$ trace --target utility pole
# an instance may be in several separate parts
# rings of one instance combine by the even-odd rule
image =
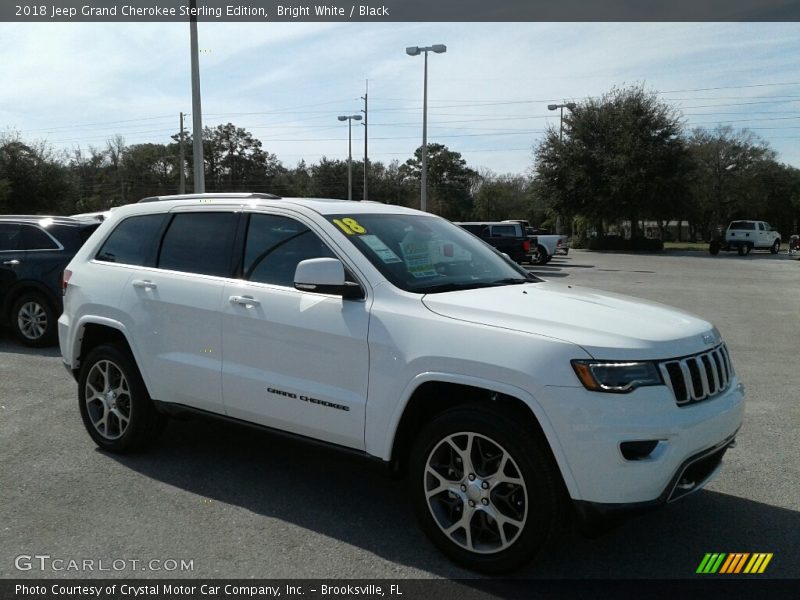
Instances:
[[[364,109],[360,112],[364,113],[363,127],[365,127],[364,134],[364,173],[363,196],[363,200],[368,200],[368,167],[369,163],[368,158],[368,128],[367,130],[368,122],[368,78],[365,85],[365,94],[362,98],[364,101]]]
[[[184,113],[180,111],[180,127],[179,150],[179,170],[180,174],[179,179],[179,194],[185,194],[185,168],[184,125]]]
[[[361,121],[363,117],[359,114],[354,115],[342,115],[337,117],[338,120],[343,122],[348,121],[348,200],[352,200],[352,120]]]
[[[196,9],[196,0],[191,0],[190,5],[192,12],[190,20],[191,66],[193,134],[193,159],[194,193],[205,193],[202,118],[199,75],[199,65]]]

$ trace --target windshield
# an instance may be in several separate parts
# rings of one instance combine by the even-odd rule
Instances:
[[[474,235],[443,219],[433,216],[391,214],[349,214],[328,216],[328,220],[338,227],[361,253],[392,283],[403,290],[415,293],[434,293],[483,287],[528,283],[540,281]]]

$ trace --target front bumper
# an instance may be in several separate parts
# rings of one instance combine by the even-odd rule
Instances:
[[[613,509],[614,504],[632,508],[661,504],[685,494],[680,480],[689,468],[709,454],[713,457],[695,469],[693,485],[685,489],[686,493],[699,489],[713,477],[725,450],[729,447],[742,423],[744,412],[744,389],[735,376],[725,391],[709,399],[686,406],[678,406],[672,392],[665,386],[644,387],[626,395],[598,393],[575,387],[546,388],[546,397],[540,400],[554,430],[557,434],[561,454],[559,462],[573,502]],[[630,442],[650,442],[654,447],[650,452],[632,459],[623,454],[624,445]]]
[[[583,501],[572,501],[580,523],[585,526],[590,526],[612,522],[620,518],[648,511],[679,499],[701,489],[708,483],[714,479],[721,469],[722,458],[727,450],[735,446],[735,434],[716,445],[689,458],[682,464],[660,496],[653,500],[634,503],[599,503]]]

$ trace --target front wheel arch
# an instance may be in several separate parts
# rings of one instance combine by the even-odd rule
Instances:
[[[420,525],[434,544],[453,560],[470,569],[489,574],[496,574],[515,570],[531,560],[552,542],[562,525],[568,504],[557,469],[543,449],[548,445],[536,432],[497,407],[485,405],[461,405],[446,410],[431,421],[417,435],[411,452],[408,487]]]
[[[410,394],[395,428],[389,461],[391,473],[399,479],[407,474],[408,461],[415,435],[429,422],[447,410],[459,406],[494,407],[512,416],[516,420],[532,430],[543,442],[543,449],[558,472],[560,481],[565,493],[569,494],[571,490],[577,493],[577,488],[561,451],[555,433],[547,422],[543,425],[533,408],[518,396],[486,387],[437,379],[420,382]]]

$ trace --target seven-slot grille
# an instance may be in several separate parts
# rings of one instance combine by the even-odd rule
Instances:
[[[658,365],[665,382],[671,389],[679,406],[701,401],[720,393],[726,389],[733,377],[733,370],[727,348],[724,343],[709,351],[683,358],[661,361]]]

